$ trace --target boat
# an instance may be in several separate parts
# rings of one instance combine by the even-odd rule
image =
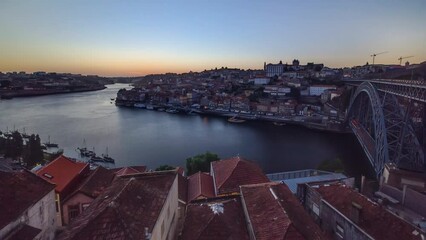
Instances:
[[[96,156],[92,156],[90,159],[91,161],[96,162],[104,162],[104,159],[101,157],[94,155]]]
[[[165,108],[158,108],[158,111],[162,112],[165,111]]]
[[[274,125],[278,126],[282,126],[286,125],[286,123],[280,122],[273,122]]]
[[[146,105],[146,109],[149,110],[154,110],[154,106],[152,105]]]
[[[234,116],[230,118],[229,117],[228,122],[235,123],[242,123],[246,121],[247,120],[242,119],[238,119],[237,116]]]
[[[189,115],[198,115],[199,113],[195,111],[191,110],[190,111],[186,113]]]
[[[114,98],[110,98],[111,101],[114,101],[116,99]]]
[[[115,160],[108,155],[108,147],[106,147],[106,153],[104,154],[102,154],[103,160],[105,162],[111,163],[115,163]]]
[[[48,142],[44,143],[44,145],[48,148],[57,148],[58,146],[59,145],[55,143],[51,143],[50,140],[50,134],[48,137]]]
[[[112,158],[108,156],[103,156],[103,161],[106,162],[111,163],[115,163],[115,160]]]
[[[135,102],[134,107],[139,108],[146,108],[146,105],[142,103],[136,103]]]
[[[176,113],[179,111],[176,109],[170,108],[165,111],[168,113]]]

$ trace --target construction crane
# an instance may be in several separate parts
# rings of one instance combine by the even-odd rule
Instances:
[[[402,64],[402,60],[405,59],[410,58],[415,56],[410,56],[402,57],[401,55],[401,57],[397,59],[400,61],[400,66]]]
[[[374,66],[375,58],[378,54],[379,55],[383,54],[388,53],[386,50],[385,52],[375,53],[369,56],[373,57],[373,61],[372,63]]]

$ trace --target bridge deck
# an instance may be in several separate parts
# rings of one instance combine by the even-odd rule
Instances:
[[[352,130],[358,139],[366,154],[373,166],[375,166],[374,161],[376,154],[376,144],[374,140],[368,133],[364,128],[364,127],[359,124],[356,120],[351,120],[349,124]]]

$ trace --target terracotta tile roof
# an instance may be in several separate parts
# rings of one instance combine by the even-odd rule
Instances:
[[[238,240],[242,240],[249,239],[248,232],[241,203],[239,197],[233,198],[219,199],[201,203],[192,203],[187,206],[187,212],[181,237],[184,240],[196,240],[209,239],[220,240],[224,239],[229,240],[233,239]]]
[[[362,208],[359,216],[359,220],[357,225],[371,236],[376,239],[398,240],[403,239],[421,239],[420,234],[416,236],[412,234],[416,229],[406,222],[389,212],[383,207],[365,197],[352,189],[341,184],[332,184],[330,185],[321,185],[317,190],[323,198],[326,201],[348,218],[351,219],[351,211],[353,202],[361,206]]]
[[[32,240],[42,231],[39,229],[25,224],[21,226],[20,226],[18,231],[12,233],[14,234],[8,236],[3,240]]]
[[[75,180],[80,176],[81,177],[87,172],[89,171],[89,164],[87,163],[77,162],[66,157],[62,155],[57,158],[36,172],[37,175],[50,182],[56,184],[56,190],[59,194],[65,189]]]
[[[166,199],[169,191],[176,177],[176,172],[165,172],[157,173],[153,173],[142,173],[116,179],[111,186],[107,189],[81,214],[58,236],[58,239],[140,239],[144,239],[145,226],[151,233]]]
[[[235,192],[239,192],[239,186],[243,185],[261,183],[269,182],[269,180],[258,165],[253,162],[244,159],[239,157],[234,157],[229,159],[217,161],[211,163],[211,171],[212,171],[216,187],[216,195],[231,193]]]
[[[241,186],[241,193],[242,199],[247,210],[247,217],[249,218],[256,239],[268,240],[281,239],[326,239],[320,229],[309,216],[305,211],[297,199],[285,185],[280,183],[265,183],[259,184]]]
[[[105,189],[111,185],[114,178],[114,174],[112,172],[101,166],[97,168],[89,174],[87,178],[82,182],[78,188],[74,193],[69,195],[68,198],[74,195],[75,193],[80,192],[92,198],[95,198],[99,196]],[[66,202],[67,198],[63,201]]]
[[[185,175],[185,171],[184,168],[180,167],[176,167],[176,169],[177,173],[183,176]]]
[[[146,172],[146,166],[128,166],[130,167],[126,167],[111,169],[111,171],[113,171],[116,175],[117,176],[122,176],[132,174],[134,174]]]
[[[214,187],[213,183],[213,179],[208,173],[198,172],[188,177],[188,202],[190,202],[198,198],[208,198],[215,197]]]
[[[0,230],[2,228],[11,222],[16,220],[22,213],[45,196],[55,188],[56,186],[46,181],[34,174],[25,170],[21,171],[11,172],[0,172]]]

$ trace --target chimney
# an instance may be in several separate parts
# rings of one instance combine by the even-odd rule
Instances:
[[[360,223],[359,222],[359,219],[361,214],[362,206],[354,202],[352,202],[351,212],[350,215],[350,219],[356,224]]]

